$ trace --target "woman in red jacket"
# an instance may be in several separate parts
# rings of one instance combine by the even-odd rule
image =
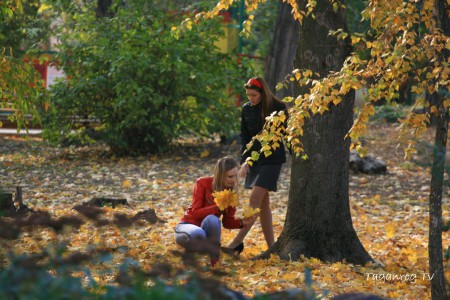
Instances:
[[[243,219],[235,219],[236,208],[231,206],[221,211],[214,201],[212,193],[222,191],[225,189],[235,190],[237,187],[237,176],[239,171],[237,162],[233,158],[225,157],[218,160],[214,168],[214,175],[197,179],[194,188],[192,202],[182,218],[180,223],[175,227],[175,239],[178,244],[190,251],[199,252],[205,252],[209,254],[212,266],[213,266],[219,261],[220,253],[221,223],[220,218],[222,215],[222,223],[225,228],[230,229],[236,229],[243,228],[254,221],[254,217]]]

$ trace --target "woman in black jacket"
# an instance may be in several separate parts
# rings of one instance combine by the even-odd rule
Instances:
[[[249,80],[244,86],[249,102],[245,103],[242,108],[240,137],[241,141],[241,166],[239,172],[239,176],[245,177],[245,187],[251,189],[250,200],[250,206],[254,208],[260,208],[260,216],[262,229],[268,248],[274,244],[274,239],[272,219],[272,215],[270,204],[269,191],[277,191],[277,183],[281,170],[282,165],[286,160],[285,150],[283,143],[267,157],[262,154],[257,161],[254,161],[252,166],[249,166],[246,161],[253,151],[259,151],[261,148],[261,144],[255,140],[251,148],[247,150],[247,144],[258,134],[262,131],[266,117],[275,111],[284,111],[287,117],[287,108],[285,104],[273,95],[267,84],[262,78],[256,77]],[[243,240],[252,226],[248,227],[240,230],[238,234],[228,246],[228,251],[233,251],[239,254],[243,249]]]

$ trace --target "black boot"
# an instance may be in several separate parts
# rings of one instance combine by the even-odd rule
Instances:
[[[242,243],[233,248],[223,247],[221,247],[221,251],[225,253],[230,255],[239,256],[240,254],[244,249],[244,244]]]

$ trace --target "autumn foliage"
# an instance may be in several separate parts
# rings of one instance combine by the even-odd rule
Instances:
[[[2,269],[0,273],[9,275],[9,279],[25,280],[18,274],[18,265],[29,267],[26,272],[45,266],[57,272],[62,283],[64,270],[76,271],[78,281],[91,283],[92,288],[108,287],[107,292],[110,296],[114,287],[136,286],[132,274],[137,274],[147,281],[155,279],[169,285],[181,284],[194,279],[190,271],[197,270],[206,277],[216,279],[248,297],[295,288],[312,289],[319,298],[326,299],[339,294],[351,292],[364,292],[394,299],[427,299],[430,289],[427,269],[427,195],[428,187],[427,174],[430,163],[428,152],[431,134],[426,134],[428,143],[418,143],[421,155],[415,154],[412,161],[403,162],[401,149],[396,148],[397,124],[373,126],[365,137],[375,155],[385,160],[388,166],[388,173],[382,176],[351,173],[350,184],[351,188],[350,203],[355,228],[363,244],[379,264],[361,267],[340,262],[331,264],[314,259],[302,259],[296,262],[284,261],[275,256],[266,261],[253,261],[252,258],[267,249],[258,220],[245,241],[245,250],[238,259],[224,255],[221,270],[227,274],[210,273],[207,255],[185,256],[182,249],[174,242],[173,229],[190,203],[195,178],[211,173],[217,158],[226,155],[238,155],[239,147],[224,148],[214,145],[184,147],[169,154],[157,157],[119,158],[110,155],[101,148],[53,148],[40,141],[26,141],[1,138],[2,151],[0,157],[0,179],[7,190],[21,182],[31,182],[23,187],[24,204],[39,213],[32,218],[18,215],[17,221],[2,216],[1,234],[14,233],[13,237],[0,239],[1,248],[0,257],[4,263],[12,261],[11,268]],[[284,167],[279,184],[279,192],[272,194],[274,231],[276,236],[280,235],[285,219],[290,169]],[[92,199],[96,195],[114,195],[128,198],[128,205],[108,206],[79,205]],[[224,229],[222,243],[226,244],[234,238],[236,231]],[[450,245],[449,229],[443,233],[443,244],[446,250]],[[248,194],[240,182],[238,190],[240,197],[247,200]],[[444,206],[444,218],[448,224],[450,216],[447,202]],[[157,217],[139,214],[153,209]],[[71,264],[55,269],[55,262]],[[200,157],[207,148],[211,154],[206,157]],[[450,276],[450,267],[446,262],[446,277]],[[17,257],[13,260],[7,250]],[[42,280],[53,278],[41,275]],[[247,201],[240,200],[245,207]],[[64,220],[70,220],[64,227]],[[198,168],[199,163],[206,168]],[[244,208],[239,206],[238,213]]]
[[[216,203],[220,210],[224,210],[229,207],[237,207],[239,203],[237,193],[233,191],[228,189],[224,189],[223,191],[218,191],[211,193],[214,198],[214,202]]]

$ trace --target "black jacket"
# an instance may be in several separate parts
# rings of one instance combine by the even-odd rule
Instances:
[[[247,158],[250,157],[252,152],[255,151],[259,152],[261,145],[259,141],[255,141],[251,149],[244,153],[247,144],[251,141],[252,137],[257,135],[262,131],[264,123],[261,113],[261,104],[254,106],[249,101],[242,106],[241,121],[241,131],[240,135],[241,145],[241,159],[240,164],[244,163]],[[265,164],[284,163],[286,159],[284,144],[280,142],[281,146],[271,153],[271,155],[266,158],[264,154],[260,154],[259,160],[254,162],[256,164]],[[287,117],[287,109],[284,103],[275,102],[274,111],[280,111],[284,110]]]

